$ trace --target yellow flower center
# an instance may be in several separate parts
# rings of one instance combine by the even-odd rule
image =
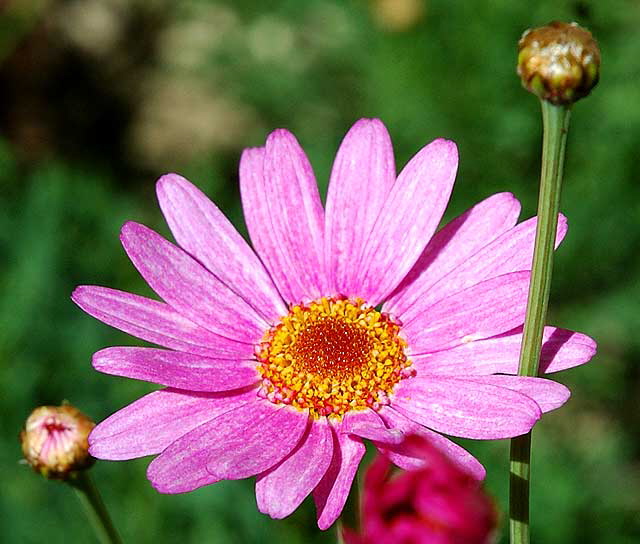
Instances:
[[[308,409],[313,417],[329,416],[340,417],[350,410],[377,409],[388,402],[388,396],[399,381],[412,373],[411,364],[404,352],[407,343],[399,336],[400,326],[388,316],[366,305],[362,299],[330,298],[324,297],[307,305],[295,305],[281,321],[267,332],[257,350],[258,370],[262,377],[260,395],[277,404],[289,404],[300,409]]]

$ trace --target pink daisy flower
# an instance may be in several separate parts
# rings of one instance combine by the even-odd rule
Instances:
[[[563,405],[570,393],[564,386],[544,379],[515,377],[524,318],[536,218],[517,224],[519,204],[511,194],[501,192],[486,199],[436,232],[452,190],[458,162],[456,144],[439,138],[419,151],[396,177],[392,145],[386,129],[379,120],[360,120],[345,136],[334,163],[324,210],[309,161],[294,136],[285,130],[273,131],[263,148],[246,149],[240,161],[240,184],[243,207],[253,250],[212,202],[187,180],[173,173],[162,177],[156,186],[160,205],[179,247],[139,223],[125,223],[120,240],[134,265],[163,302],[95,285],[76,288],[72,299],[86,312],[112,326],[164,348],[110,347],[95,353],[92,364],[100,371],[168,386],[133,402],[98,425],[90,436],[91,454],[97,458],[118,460],[157,455],[148,467],[148,478],[160,493],[182,493],[222,480],[255,476],[258,508],[276,519],[290,515],[311,492],[317,507],[319,528],[328,528],[340,514],[365,448],[362,438],[370,439],[401,468],[414,468],[422,462],[397,447],[405,433],[421,434],[479,479],[485,471],[476,459],[442,434],[477,439],[503,439],[528,432],[543,413]],[[552,372],[587,362],[595,352],[595,342],[581,334],[548,326],[541,360],[541,371]],[[560,243],[567,226],[561,217],[557,238]]]

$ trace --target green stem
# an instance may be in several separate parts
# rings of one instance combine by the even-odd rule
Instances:
[[[78,496],[84,507],[97,536],[99,541],[103,544],[121,544],[121,540],[111,520],[105,505],[95,485],[88,475],[87,471],[79,471],[78,476],[74,479],[69,481],[74,488]]]
[[[537,375],[551,282],[554,246],[555,242],[566,142],[570,113],[569,106],[557,106],[542,100],[543,134],[542,166],[538,210],[538,218],[531,277],[518,374],[522,376],[533,376]],[[510,544],[529,544],[529,494],[531,433],[511,439],[510,462]]]

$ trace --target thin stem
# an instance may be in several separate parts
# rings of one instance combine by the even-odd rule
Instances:
[[[103,544],[121,544],[121,540],[114,526],[104,503],[95,485],[89,476],[87,471],[80,471],[75,479],[70,481],[85,509],[99,541]]]
[[[537,375],[551,282],[553,260],[566,142],[570,113],[568,106],[557,106],[542,100],[543,135],[542,165],[538,209],[538,218],[531,278],[518,373],[522,376],[533,376]],[[531,433],[511,439],[510,464],[510,535],[512,544],[529,544],[529,496]]]

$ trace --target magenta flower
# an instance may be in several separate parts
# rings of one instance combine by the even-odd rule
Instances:
[[[416,470],[392,474],[390,470],[390,461],[381,454],[367,469],[364,482],[361,531],[357,533],[349,529],[343,529],[343,536],[346,544],[488,544],[492,542],[497,522],[497,513],[490,498],[482,489],[479,482],[470,474],[451,462],[444,454],[423,437],[410,434],[401,444],[405,452],[423,461],[425,466]]]
[[[100,423],[90,436],[92,456],[115,460],[157,455],[148,468],[148,478],[161,493],[181,493],[225,479],[257,477],[256,492],[259,509],[277,519],[290,515],[307,495],[314,493],[320,528],[328,528],[340,514],[365,448],[361,438],[370,439],[400,467],[411,468],[421,462],[396,448],[404,433],[417,433],[427,438],[480,479],[485,470],[470,454],[440,434],[480,439],[501,439],[527,433],[544,412],[564,404],[570,393],[564,386],[543,379],[509,376],[516,373],[536,219],[516,225],[520,205],[510,193],[500,193],[486,199],[435,233],[452,190],[457,166],[457,147],[450,141],[436,140],[417,153],[396,178],[392,147],[386,128],[377,120],[361,120],[347,133],[334,162],[325,211],[310,164],[293,135],[283,129],[271,133],[264,147],[244,151],[240,165],[240,186],[244,212],[255,253],[213,203],[185,179],[173,173],[160,178],[157,188],[160,205],[179,248],[141,224],[126,222],[120,237],[130,259],[163,302],[102,287],[77,287],[72,299],[85,311],[108,324],[167,349],[114,346],[95,353],[92,364],[101,372],[163,384],[169,388],[148,394]],[[595,342],[580,333],[548,327],[540,368],[548,373],[584,363],[595,353]],[[566,221],[561,218],[557,241],[565,235]]]

